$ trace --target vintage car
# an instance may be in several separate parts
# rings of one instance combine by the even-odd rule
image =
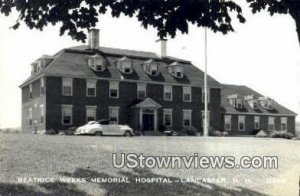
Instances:
[[[105,120],[100,120],[98,121],[91,121],[86,124],[82,126],[77,128],[74,134],[77,135],[94,135],[98,136],[107,135],[116,135],[129,136],[133,136],[134,134],[133,129],[127,125],[118,125],[115,121]]]

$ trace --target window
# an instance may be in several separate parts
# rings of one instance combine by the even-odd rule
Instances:
[[[101,71],[101,72],[105,70],[105,68],[104,59],[97,57],[99,58],[95,58],[94,61],[94,67],[96,71]]]
[[[109,107],[109,117],[110,121],[116,122],[118,125],[119,119],[119,107]]]
[[[183,78],[184,74],[183,73],[183,66],[178,63],[179,62],[176,62],[172,63],[169,67],[169,73],[175,77],[179,78]]]
[[[86,96],[91,97],[95,97],[96,95],[96,90],[97,80],[86,80],[86,90],[87,88],[86,92]]]
[[[86,120],[87,122],[91,121],[95,121],[96,119],[96,114],[97,106],[86,106]]]
[[[258,130],[259,128],[260,130],[260,117],[258,116],[254,116],[254,129]]]
[[[133,72],[132,65],[132,61],[128,58],[126,56],[120,59],[118,59],[117,64],[118,69],[123,73],[128,74],[132,73]]]
[[[245,116],[240,116],[239,114],[238,119],[238,130],[241,131],[245,131]]]
[[[44,78],[41,78],[40,81],[40,95],[43,95],[44,93],[44,89],[45,91],[44,87],[45,89],[45,82]]]
[[[151,64],[150,67],[150,72],[149,70],[150,75],[155,76],[159,75],[158,74],[158,65],[156,64]]]
[[[275,129],[275,117],[269,117],[268,120],[268,126],[270,131],[274,131]]]
[[[138,83],[137,86],[137,98],[140,99],[145,99],[146,97],[146,84],[144,83]]]
[[[157,63],[152,59],[148,59],[150,60],[145,61],[143,65],[144,71],[148,74],[152,76],[157,76],[158,74],[158,63]]]
[[[122,62],[121,67],[122,65],[122,69],[121,69],[123,73],[129,74],[132,73],[132,63],[129,61],[124,61],[126,62]]]
[[[32,108],[29,108],[28,121],[28,125],[31,126],[32,126],[33,123],[32,118]]]
[[[210,103],[210,88],[207,88],[207,102]],[[204,104],[205,100],[205,92],[203,87],[202,96],[202,101]]]
[[[183,110],[183,126],[192,126],[192,121],[191,123],[192,117],[192,110]]]
[[[258,105],[257,101],[253,101],[253,109],[258,109]]]
[[[172,109],[164,109],[164,114],[163,118],[164,126],[167,127],[172,127]]]
[[[109,97],[112,98],[118,98],[119,96],[119,82],[115,81],[110,81],[109,86]]]
[[[72,96],[72,87],[73,79],[71,78],[63,78],[62,83],[63,83],[62,86],[62,95],[67,96]]]
[[[72,105],[62,105],[62,124],[65,125],[72,125]]]
[[[29,87],[29,99],[32,99],[33,95],[32,94],[32,84],[30,84]]]
[[[225,131],[231,131],[231,115],[225,115],[224,118],[224,125],[225,127],[224,126]]]
[[[168,101],[172,101],[172,85],[164,85],[164,100]]]
[[[236,99],[236,108],[241,109],[243,108],[243,100],[241,99]]]
[[[88,60],[88,63],[89,67],[90,67],[95,71],[103,72],[105,69],[105,61],[102,56],[101,56],[97,54],[93,55],[95,56],[91,56]]]
[[[183,67],[177,66],[175,67],[174,68],[174,73],[176,77],[181,78],[183,77]]]
[[[183,87],[183,101],[187,102],[191,102],[191,87],[190,86],[188,87]]]
[[[40,105],[40,123],[43,124],[44,122],[44,105]]]
[[[283,131],[287,131],[287,117],[281,117],[281,130]]]

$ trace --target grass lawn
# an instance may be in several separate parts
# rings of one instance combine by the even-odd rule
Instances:
[[[0,179],[0,195],[281,195],[290,196],[299,194],[300,163],[300,141],[296,140],[226,137],[211,137],[207,138],[199,137],[133,137],[129,138],[119,137],[66,136],[58,135],[4,134],[0,134],[0,164],[1,168]],[[186,169],[144,169],[140,168],[134,169],[115,169],[112,165],[112,153],[124,153],[122,152],[157,156],[172,155],[192,156],[197,153],[201,156],[234,156],[238,159],[243,156],[278,156],[279,162],[279,169],[198,169],[192,168]],[[91,178],[113,178],[116,177],[126,177],[131,183],[106,183],[92,182]],[[136,183],[135,178],[169,178],[173,183]],[[55,182],[33,182],[27,181],[22,183],[18,182],[18,178],[26,179],[39,178],[54,178]],[[226,179],[221,182],[191,182],[181,181],[194,178],[211,179]],[[61,182],[62,178],[86,179],[86,182]]]

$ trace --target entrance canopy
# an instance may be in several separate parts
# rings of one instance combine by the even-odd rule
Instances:
[[[146,98],[146,99],[135,105],[134,107],[145,109],[157,109],[162,107],[161,105],[156,102],[152,99],[150,98]]]

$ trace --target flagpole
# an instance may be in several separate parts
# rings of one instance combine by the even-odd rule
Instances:
[[[204,104],[204,131],[203,136],[206,137],[208,136],[208,96],[207,79],[207,61],[208,63],[207,54],[207,29],[205,26],[204,37],[204,54],[205,54],[204,58],[205,62],[204,63],[205,67],[204,78],[204,97],[205,95]]]

